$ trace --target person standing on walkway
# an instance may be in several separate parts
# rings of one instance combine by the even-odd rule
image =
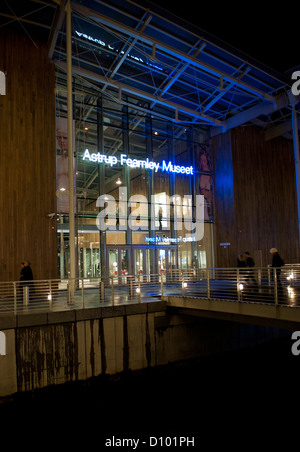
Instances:
[[[276,268],[277,283],[278,295],[282,295],[283,291],[283,290],[280,278],[281,270],[281,266],[282,268],[285,264],[283,260],[279,254],[277,249],[276,248],[272,248],[271,247],[270,252],[272,255],[272,268]],[[272,273],[272,277],[274,280],[274,273]]]
[[[258,287],[257,282],[255,278],[254,272],[252,269],[255,265],[254,259],[253,259],[248,251],[245,252],[245,257],[246,267],[250,268],[252,270],[249,270],[248,274],[247,281],[252,281],[256,289]]]
[[[246,265],[246,261],[243,258],[242,254],[240,253],[238,256],[237,263],[237,267],[240,268],[244,268],[248,265]]]
[[[252,257],[251,257],[249,252],[247,250],[245,253],[245,258],[246,266],[249,267],[254,267],[255,265],[255,263]]]
[[[33,286],[32,285],[33,277],[33,273],[30,264],[31,263],[27,260],[21,263],[22,267],[20,277],[21,285],[21,289],[23,292],[23,287],[28,286],[30,291]]]
[[[20,280],[23,281],[32,281],[33,279],[33,273],[31,268],[30,263],[27,259],[26,261],[22,262],[22,267]]]

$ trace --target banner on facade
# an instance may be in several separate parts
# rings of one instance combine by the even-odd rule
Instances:
[[[57,205],[57,213],[69,214],[69,184],[68,161],[68,135],[67,118],[56,117],[56,122],[56,183]],[[76,180],[75,176],[76,172],[75,167],[75,157],[73,163],[74,198],[74,212],[76,212]],[[74,156],[75,144],[75,121],[73,121],[73,154]]]

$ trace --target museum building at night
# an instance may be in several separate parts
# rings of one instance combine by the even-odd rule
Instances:
[[[171,274],[172,270],[236,266],[237,254],[250,250],[258,267],[270,264],[269,248],[278,247],[286,263],[299,262],[298,111],[298,97],[293,94],[291,74],[279,74],[204,32],[198,28],[148,2],[100,1],[95,0],[55,2],[48,0],[39,11],[33,1],[25,1],[19,16],[32,15],[32,20],[24,23],[27,35],[16,21],[4,26],[7,17],[0,10],[0,71],[4,74],[5,94],[0,96],[0,123],[7,125],[0,131],[2,223],[0,241],[3,252],[0,257],[5,281],[18,278],[19,262],[29,256],[37,279],[74,277],[89,278],[116,276],[121,284],[130,275]]]

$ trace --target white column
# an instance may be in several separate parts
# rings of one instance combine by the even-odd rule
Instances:
[[[73,113],[72,90],[72,53],[71,30],[71,9],[70,0],[68,0],[66,7],[66,29],[67,51],[67,100],[68,122],[68,166],[69,188],[69,239],[70,261],[70,279],[75,282],[76,273],[75,272],[75,229],[74,206],[74,179],[73,156]],[[72,283],[70,293],[70,301],[72,302],[75,287]]]

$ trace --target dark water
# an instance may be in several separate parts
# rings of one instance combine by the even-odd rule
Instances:
[[[13,439],[32,446],[53,446],[63,451],[79,444],[85,444],[84,450],[112,450],[106,444],[108,438],[140,438],[140,446],[135,450],[171,450],[166,444],[153,447],[142,444],[142,439],[152,436],[166,438],[193,437],[195,446],[188,449],[205,451],[229,446],[237,450],[262,448],[265,443],[268,449],[279,446],[280,441],[284,441],[284,451],[292,447],[293,435],[298,432],[298,412],[300,408],[300,358],[291,354],[291,337],[279,339],[267,344],[240,352],[211,356],[192,361],[174,364],[137,373],[130,373],[112,378],[101,376],[83,383],[74,383],[48,388],[17,396],[0,404],[2,427],[6,424],[14,427],[17,433]],[[127,445],[113,448],[117,450],[134,450]],[[177,444],[176,448],[187,448]]]

